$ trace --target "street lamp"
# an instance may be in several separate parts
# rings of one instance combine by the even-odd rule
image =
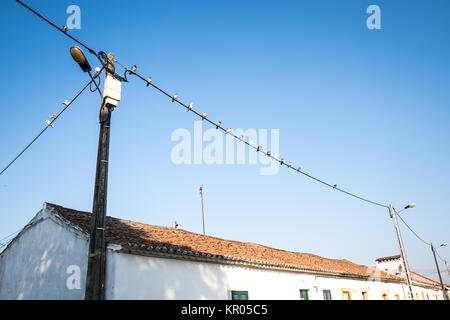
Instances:
[[[405,206],[405,208],[403,209],[414,208],[415,207],[415,203],[411,203],[410,205]]]
[[[102,100],[100,110],[100,126],[94,194],[93,206],[91,218],[91,227],[89,241],[88,263],[87,268],[85,295],[85,300],[104,300],[105,296],[106,268],[106,247],[105,236],[108,174],[109,147],[110,141],[110,128],[111,112],[120,100],[120,83],[116,84],[111,72],[114,72],[114,57],[111,52],[107,57],[108,61],[105,79],[105,100],[95,80],[100,74],[100,69],[96,73],[93,77],[91,73],[91,68],[82,50],[75,46],[70,49],[70,53],[75,62],[79,65],[84,72],[88,72],[92,80],[95,84]],[[115,85],[114,89],[114,94],[110,94],[112,85]]]
[[[431,248],[434,258],[438,274],[442,290],[444,299],[447,300],[449,300],[442,278],[439,267],[438,262],[436,256],[436,251],[433,245],[433,243],[430,243]],[[444,243],[440,245],[440,247],[448,245],[446,244],[448,243]],[[447,263],[446,266],[447,268]]]
[[[83,52],[79,47],[75,46],[74,46],[70,48],[70,53],[73,59],[80,67],[83,71],[84,72],[88,72],[91,79],[94,83],[100,95],[101,99],[103,99],[103,96],[101,91],[95,79],[99,74],[99,72],[97,72],[93,77],[91,71],[92,69],[88,61]]]
[[[79,64],[79,65],[83,71],[84,72],[89,72],[92,70],[83,52],[79,47],[75,46],[70,48],[70,53],[75,62]]]
[[[399,232],[398,233],[398,228],[395,214],[398,213],[397,214],[407,209],[415,207],[415,203],[411,203],[411,204],[404,207],[405,208],[397,212],[396,212],[394,208],[390,204],[391,217],[393,218],[395,227],[397,232],[397,236],[399,241],[400,249],[403,262],[403,263],[405,267],[407,278],[407,282],[410,290],[410,294],[413,300],[412,287],[412,283],[411,279],[407,265],[406,258],[403,251],[403,247]],[[432,243],[430,243],[431,248],[434,258],[441,285],[443,293],[443,296],[445,300],[449,300],[449,297],[447,295],[445,287],[443,283],[441,275],[436,257],[436,254],[435,249]],[[439,247],[447,246],[447,243],[442,243]]]
[[[409,292],[409,297],[412,301],[414,299],[413,295],[412,286],[412,282],[410,273],[403,247],[403,244],[401,239],[396,217],[396,212],[391,203],[389,206],[390,215],[393,220],[394,225],[399,245],[400,252],[403,266],[404,269],[406,274],[406,281],[408,286]],[[415,203],[406,206],[400,211],[398,213],[407,209],[415,207]]]
[[[397,214],[402,212],[403,211],[407,209],[414,208],[416,205],[414,202],[406,206],[401,210],[400,211],[396,211]]]

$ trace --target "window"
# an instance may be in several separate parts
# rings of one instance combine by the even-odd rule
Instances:
[[[368,293],[366,292],[362,292],[363,301],[364,300],[369,300]]]
[[[429,297],[428,293],[426,294],[427,300],[430,300]]]
[[[419,300],[419,296],[417,292],[416,295],[416,300]]]
[[[231,291],[231,296],[232,300],[248,300],[248,291]]]
[[[395,300],[400,300],[399,295],[400,294],[396,293],[394,295]]]
[[[343,300],[351,300],[351,295],[349,291],[342,291],[342,294]]]
[[[388,295],[385,293],[383,293],[382,296],[383,300],[388,300]]]
[[[300,300],[309,300],[308,290],[306,289],[300,289]]]
[[[324,300],[332,300],[331,295],[331,291],[329,290],[323,290],[323,296]]]

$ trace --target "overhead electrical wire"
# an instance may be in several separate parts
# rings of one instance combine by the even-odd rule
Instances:
[[[85,48],[91,53],[97,56],[97,54],[94,50],[90,48],[86,45],[72,36],[67,33],[64,30],[53,23],[31,8],[25,4],[21,1],[20,0],[16,0],[16,2],[17,2],[45,21],[56,29],[58,30]]]
[[[0,238],[0,242],[1,242],[13,236],[21,231],[23,229],[20,229],[16,231],[1,239]]]
[[[132,74],[136,76],[151,86],[171,99],[172,99],[172,102],[176,102],[199,117],[222,131],[227,134],[244,143],[258,152],[261,152],[273,160],[311,179],[333,189],[365,202],[378,206],[386,208],[389,208],[389,206],[360,196],[340,188],[335,184],[333,185],[305,172],[299,167],[295,167],[290,163],[286,163],[284,159],[280,159],[270,153],[270,151],[264,152],[261,146],[256,146],[240,137],[236,136],[229,128],[225,129],[221,124],[221,122],[216,123],[207,118],[207,113],[200,113],[193,109],[192,104],[188,106],[177,99],[177,97],[171,95],[153,83],[151,78],[146,79],[137,73],[135,72],[136,66],[130,69],[121,64],[118,60],[114,60],[125,69],[125,77],[116,76],[122,81],[127,81],[126,76],[127,73]],[[15,0],[36,15],[67,36],[85,48],[99,59],[105,69],[107,67],[107,63],[104,52],[96,52],[85,44],[75,38],[59,27],[19,0]]]
[[[95,75],[94,76],[74,97],[71,101],[66,100],[66,101],[62,103],[66,105],[65,106],[59,113],[52,116],[53,120],[46,120],[47,124],[44,129],[37,134],[37,136],[32,139],[30,143],[28,143],[24,149],[22,149],[16,157],[0,172],[0,176],[16,161],[20,158],[25,151],[40,137],[49,127],[53,127],[53,124],[64,112],[84,91],[90,85],[101,72],[104,69],[102,68],[100,72]]]
[[[398,214],[397,215],[403,223],[418,239],[425,244],[429,246],[431,246],[431,243],[429,243],[419,236],[406,222],[401,216],[402,215]],[[437,248],[434,248],[436,253],[440,260],[442,260],[443,262],[447,261],[441,257],[438,252]]]
[[[335,184],[333,185],[305,172],[299,167],[297,168],[293,166],[291,162],[287,163],[283,158],[280,159],[270,153],[270,151],[263,151],[261,146],[255,146],[252,142],[246,141],[242,135],[239,137],[232,132],[230,128],[225,129],[220,121],[216,123],[207,118],[207,114],[198,112],[193,109],[193,104],[187,105],[177,99],[177,95],[171,95],[152,82],[152,78],[145,78],[136,72],[136,65],[131,69],[126,67],[116,60],[115,61],[125,69],[125,77],[118,76],[113,70],[109,70],[107,66],[106,54],[103,52],[98,52],[98,53],[74,37],[67,33],[67,28],[61,28],[56,25],[28,6],[19,0],[15,0],[20,4],[33,13],[86,49],[98,58],[104,68],[105,68],[121,81],[127,81],[126,76],[127,73],[135,75],[146,83],[147,87],[151,86],[171,99],[172,99],[172,102],[176,102],[194,114],[222,131],[227,134],[244,143],[250,148],[262,153],[273,160],[309,178],[326,186],[360,200],[371,204],[389,209],[389,206],[360,196],[340,188]],[[20,157],[20,155],[51,125],[48,125],[20,154],[4,169],[0,173],[0,175],[15,161]],[[422,239],[403,219],[399,214],[398,216],[401,220],[415,236],[425,244],[430,245],[430,244]],[[91,85],[95,77],[94,77],[72,101],[71,104],[81,92],[83,92],[86,87]],[[95,83],[96,86],[101,96],[102,96],[101,92],[99,88],[99,84]],[[442,261],[446,261],[440,257],[436,250],[437,254]],[[67,105],[59,115],[69,106]],[[54,123],[55,119],[50,123]]]
[[[230,128],[225,128],[220,121],[216,122],[212,121],[208,118],[206,113],[201,113],[195,110],[192,103],[187,105],[179,100],[177,94],[172,95],[158,86],[154,84],[152,78],[145,78],[136,72],[136,65],[131,69],[123,65],[118,60],[114,60],[126,70],[124,71],[136,76],[145,82],[146,82],[147,86],[151,86],[172,100],[172,102],[176,102],[183,107],[189,112],[191,112],[203,120],[209,123],[217,129],[233,137],[240,142],[245,143],[249,148],[253,148],[256,152],[260,152],[275,161],[279,162],[280,164],[322,184],[343,193],[368,203],[386,208],[390,206],[377,202],[373,201],[342,189],[335,184],[333,185],[305,172],[299,167],[294,167],[292,162],[288,162],[283,159],[278,157],[269,151],[264,151],[261,146],[256,146],[253,142],[245,140],[244,136],[238,136],[233,133]]]
[[[409,226],[401,216],[400,214],[397,214],[397,217],[401,218],[400,219],[411,232],[421,241],[425,244],[429,246],[431,245],[431,244],[422,239],[413,229]]]

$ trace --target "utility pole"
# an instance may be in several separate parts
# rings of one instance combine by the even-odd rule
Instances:
[[[203,186],[202,184],[199,190],[201,195],[202,209],[202,215],[203,229],[203,233],[205,236],[205,230],[204,213],[204,209],[203,198],[203,194],[204,188],[203,190]]]
[[[406,275],[406,277],[409,293],[409,298],[410,300],[414,300],[412,288],[412,283],[410,274],[406,259],[404,252],[403,246],[398,227],[395,210],[393,208],[392,204],[389,205],[390,214],[393,220],[396,233],[398,239],[401,256],[403,267],[405,271]]]
[[[438,263],[436,256],[435,249],[432,243],[431,242],[431,247],[434,257],[435,262],[439,277],[441,286],[443,293],[444,298],[445,300],[449,300],[449,296],[448,298],[447,293],[444,285],[443,282],[440,271]]]
[[[86,281],[85,300],[105,300],[106,261],[106,245],[105,240],[106,220],[107,198],[108,170],[110,135],[111,112],[120,100],[121,82],[113,77],[114,67],[114,55],[111,53],[107,55],[108,61],[104,87],[104,94],[100,111],[100,128],[96,172],[93,206],[91,221],[91,229],[89,245],[88,265]]]

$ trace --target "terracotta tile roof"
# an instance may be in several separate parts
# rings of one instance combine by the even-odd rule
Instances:
[[[257,244],[227,240],[195,233],[180,229],[150,225],[111,217],[107,217],[106,240],[108,244],[121,245],[120,251],[127,253],[150,255],[158,253],[168,256],[178,255],[185,259],[204,258],[219,263],[246,263],[256,266],[274,268],[290,269],[344,276],[368,278],[376,275],[382,280],[403,281],[398,277],[374,268],[356,264],[344,259],[328,259],[313,254],[284,251]],[[47,203],[45,206],[47,210],[58,216],[64,221],[75,227],[79,228],[84,234],[89,235],[90,229],[90,213],[78,211]]]
[[[417,273],[411,271],[410,273],[411,275],[411,279],[413,282],[417,282],[426,284],[434,286],[439,286],[440,288],[440,283],[426,277]]]
[[[374,261],[380,262],[381,261],[385,261],[389,260],[398,259],[400,258],[400,255],[395,255],[393,256],[384,257],[378,258]]]

